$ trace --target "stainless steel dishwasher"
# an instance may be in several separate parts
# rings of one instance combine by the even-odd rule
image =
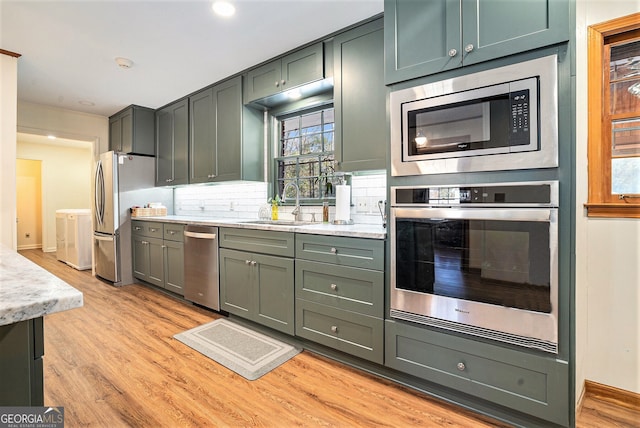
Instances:
[[[195,303],[218,311],[220,310],[219,287],[218,235],[218,227],[208,226],[186,225],[184,232],[184,298]]]

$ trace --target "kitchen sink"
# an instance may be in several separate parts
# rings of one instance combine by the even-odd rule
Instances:
[[[315,224],[319,224],[309,221],[305,221],[283,220],[247,220],[245,221],[241,221],[241,223],[248,224],[257,224],[272,225],[293,226],[310,225]]]

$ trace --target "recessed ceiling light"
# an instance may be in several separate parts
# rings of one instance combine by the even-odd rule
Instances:
[[[87,100],[80,100],[77,102],[81,105],[86,106],[95,106],[95,103]]]
[[[56,138],[56,136],[54,135],[48,135],[47,138],[51,140],[55,140]]]
[[[212,5],[212,9],[217,15],[225,17],[229,17],[235,14],[235,8],[233,4],[228,1],[221,0],[215,1]]]

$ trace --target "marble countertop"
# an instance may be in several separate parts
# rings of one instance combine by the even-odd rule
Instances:
[[[82,293],[65,282],[19,254],[10,248],[0,244],[0,326],[40,317],[44,315],[72,309],[83,306],[83,297]]]
[[[296,224],[289,224],[284,221],[281,224],[265,223],[255,223],[260,220],[254,219],[210,219],[202,217],[188,216],[169,215],[160,217],[138,217],[133,220],[152,221],[174,223],[230,227],[291,232],[334,236],[355,237],[374,239],[385,239],[387,234],[387,229],[380,225],[368,224],[336,225],[329,223],[327,224],[318,222],[314,223]]]

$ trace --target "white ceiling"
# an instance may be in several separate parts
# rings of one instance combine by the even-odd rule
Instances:
[[[0,48],[21,54],[18,63],[18,99],[72,110],[109,116],[131,104],[157,108],[217,81],[304,44],[382,12],[384,0],[234,0],[237,12],[233,18],[225,19],[213,14],[210,0],[101,0],[0,0]],[[133,60],[133,68],[120,69],[114,61],[117,56]],[[83,105],[89,101],[93,106]]]

